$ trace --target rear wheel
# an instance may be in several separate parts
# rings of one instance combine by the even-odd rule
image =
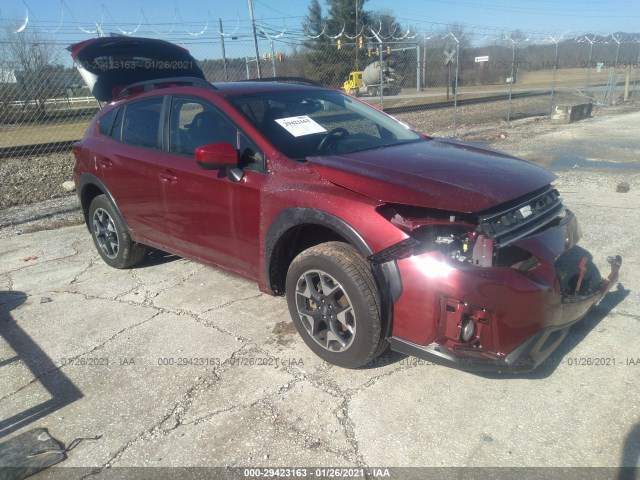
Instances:
[[[141,261],[146,251],[146,246],[132,241],[126,224],[117,210],[105,195],[99,195],[92,200],[89,210],[89,226],[95,246],[103,260],[112,267],[120,269],[131,267]]]
[[[288,306],[295,326],[307,345],[320,357],[330,363],[347,368],[354,368],[364,365],[380,354],[387,346],[386,340],[381,338],[380,297],[369,264],[351,245],[339,242],[329,242],[306,249],[294,259],[287,274],[286,291]]]

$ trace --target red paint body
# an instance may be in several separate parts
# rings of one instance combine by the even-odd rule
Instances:
[[[110,111],[135,100],[158,96],[191,96],[204,100],[226,114],[232,123],[264,153],[265,171],[245,170],[241,181],[234,181],[221,170],[203,170],[197,163],[160,149],[148,149],[125,144],[100,134],[97,121],[93,121],[81,143],[73,148],[76,157],[75,180],[82,200],[86,174],[99,179],[123,215],[134,240],[227,269],[257,281],[262,291],[274,294],[275,281],[270,276],[269,238],[280,215],[289,209],[308,209],[338,219],[350,228],[368,249],[363,255],[374,254],[410,238],[414,233],[391,222],[380,209],[410,206],[418,208],[419,225],[472,225],[468,228],[478,229],[476,218],[548,186],[555,176],[531,163],[497,152],[447,140],[423,139],[412,143],[343,154],[320,155],[300,161],[284,156],[229,99],[239,95],[267,95],[275,91],[307,89],[313,91],[315,87],[262,83],[238,83],[216,85],[217,90],[191,86],[170,87],[134,95],[107,105],[98,115],[98,120]],[[447,358],[504,361],[511,352],[545,329],[562,329],[581,318],[605,293],[617,276],[617,270],[597,289],[582,298],[561,291],[555,264],[559,257],[574,246],[579,236],[576,219],[570,214],[560,221],[508,243],[523,250],[538,261],[534,269],[522,270],[508,266],[481,267],[453,262],[440,252],[409,253],[389,261],[399,273],[401,290],[390,306],[391,336],[403,352],[408,344],[418,356],[423,347],[445,352]],[[472,343],[459,340],[462,320],[472,318],[476,324],[476,338]],[[87,45],[87,41],[72,48],[75,59]],[[551,352],[536,357],[536,365]]]

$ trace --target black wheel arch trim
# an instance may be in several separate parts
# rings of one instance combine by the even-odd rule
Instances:
[[[117,203],[108,189],[101,180],[94,175],[88,173],[84,173],[80,176],[78,193],[85,220],[85,223],[89,229],[89,218],[88,218],[90,203],[86,205],[83,204],[83,197],[85,190],[88,186],[94,186],[101,190],[105,194],[116,210],[122,219],[128,230],[129,228],[119,208]]]
[[[323,226],[333,231],[345,239],[365,258],[370,257],[373,253],[370,247],[358,232],[350,225],[338,217],[330,213],[312,208],[294,207],[282,210],[272,223],[266,235],[265,243],[266,271],[266,276],[269,286],[275,293],[279,293],[272,280],[275,276],[273,271],[274,267],[274,253],[279,242],[285,233],[295,227],[309,224]],[[393,320],[393,306],[402,293],[402,284],[399,270],[395,261],[390,261],[382,264],[375,264],[370,262],[375,281],[381,296],[381,312],[383,316],[383,329],[385,338],[391,336],[391,332]]]

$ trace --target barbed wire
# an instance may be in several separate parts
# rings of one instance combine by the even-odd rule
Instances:
[[[409,25],[409,21],[402,22],[402,18],[396,17],[397,22],[390,31],[383,33],[382,22],[378,22],[377,30],[360,22],[354,34],[348,32],[345,25],[338,32],[329,32],[327,24],[323,23],[319,32],[312,32],[309,25],[303,22],[299,28],[287,28],[279,34],[281,28],[270,24],[269,20],[277,19],[284,23],[285,17],[262,18],[256,25],[258,30],[266,32],[265,38],[277,36],[279,41],[298,46],[310,40],[318,40],[323,37],[333,41],[343,38],[356,41],[361,36],[368,40],[373,40],[377,37],[386,42],[414,41],[419,42],[433,41],[434,38],[442,40],[458,29],[464,29],[464,38],[477,45],[491,43],[512,42],[516,33],[526,37],[518,40],[518,45],[545,43],[570,43],[615,44],[618,48],[623,45],[640,43],[639,34],[627,34],[619,32],[581,33],[571,34],[567,31],[560,33],[541,30],[535,31],[517,29],[507,33],[502,29],[486,26],[467,26],[463,24],[452,25],[440,22],[421,22],[430,26],[430,30],[420,29]],[[0,18],[0,26],[16,35],[35,30],[61,38],[85,34],[103,36],[112,31],[122,35],[152,35],[160,37],[182,38],[186,35],[195,38],[218,39],[224,36],[240,40],[248,39],[251,35],[250,20],[241,18],[239,14],[235,20],[219,18],[220,22],[234,23],[233,33],[225,33],[218,29],[212,29],[211,25],[214,21],[209,11],[205,18],[205,22],[185,21],[179,8],[175,7],[173,13],[173,20],[169,22],[151,22],[142,7],[136,22],[117,21],[107,6],[102,3],[99,20],[92,21],[94,28],[87,27],[87,22],[78,20],[64,0],[60,0],[60,20],[41,21],[25,2],[25,18],[17,25],[12,21]],[[406,28],[399,29],[400,24],[405,22]],[[65,9],[69,14],[69,19],[65,14]],[[441,33],[434,33],[437,28]]]
[[[30,28],[35,28],[49,34],[71,34],[75,31],[87,34],[101,34],[113,28],[123,35],[131,35],[141,32],[151,32],[160,36],[184,33],[193,37],[203,36],[208,32],[218,35],[222,33],[209,28],[213,20],[210,11],[206,15],[204,28],[201,22],[191,22],[185,21],[179,8],[174,7],[173,22],[151,22],[141,7],[138,21],[117,21],[104,3],[101,4],[100,20],[79,21],[65,0],[59,0],[60,10],[60,19],[55,21],[40,21],[35,12],[26,1],[22,0],[25,10],[25,17],[15,28],[14,33],[21,33]],[[414,18],[409,19],[397,16],[394,17],[398,24],[405,24],[407,28],[402,30],[403,34],[397,34],[397,24],[392,32],[382,33],[381,26],[375,33],[385,40],[399,41],[414,38],[431,38],[427,28],[410,27],[409,25],[426,25],[432,28],[451,29],[452,24]],[[497,41],[504,40],[504,28],[459,23],[459,26],[472,32],[467,34],[467,38],[479,41]],[[329,32],[325,23],[320,32],[310,32],[304,25],[296,34],[311,39],[318,39],[323,36],[335,40],[343,36],[348,39],[353,40],[367,31],[362,24],[357,28],[354,36],[343,27],[339,32]],[[619,32],[593,32],[589,34],[600,39],[596,43],[605,43],[604,37],[609,37],[611,42],[623,44],[637,43],[637,34],[625,35]],[[532,41],[538,41],[542,38],[557,37],[558,32],[539,30],[520,30]],[[238,14],[236,31],[240,30],[240,24],[245,23],[249,27],[249,19],[241,20]],[[283,17],[263,18],[262,22],[275,19],[282,21],[286,19],[306,17]],[[584,39],[585,33],[578,33],[573,40],[579,42]],[[170,25],[169,31],[162,31],[161,27]],[[86,28],[86,23],[93,24],[95,28]],[[65,19],[65,9],[72,19]],[[183,32],[175,31],[178,24]],[[109,17],[111,21],[105,23],[105,17]],[[237,20],[221,19],[226,22]],[[284,13],[270,7],[275,12]],[[369,40],[374,37],[365,35]],[[194,26],[200,30],[193,30]],[[263,2],[258,2],[267,7]]]

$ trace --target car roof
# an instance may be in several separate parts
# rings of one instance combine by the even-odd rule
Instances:
[[[296,83],[269,81],[268,79],[260,81],[241,81],[213,83],[213,87],[225,96],[232,96],[245,94],[262,93],[282,91],[311,91],[326,90],[326,87]]]

